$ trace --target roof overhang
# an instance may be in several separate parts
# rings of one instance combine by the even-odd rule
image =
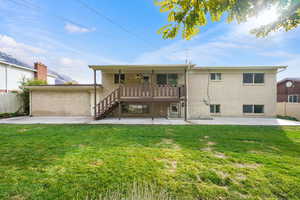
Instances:
[[[161,71],[168,70],[184,70],[194,65],[188,64],[172,64],[168,65],[160,64],[154,64],[152,65],[89,65],[89,68],[93,69],[93,70],[110,71],[116,72],[120,70],[125,71],[146,71],[157,70]]]
[[[42,85],[30,86],[26,86],[24,87],[32,91],[82,91],[86,90],[89,91],[94,89],[94,85],[92,84],[74,84],[72,85],[63,84],[59,85]],[[101,84],[97,84],[97,89],[102,88],[102,86]]]
[[[203,66],[203,67],[198,66],[194,66],[190,69],[195,70],[272,70],[285,69],[289,66]]]

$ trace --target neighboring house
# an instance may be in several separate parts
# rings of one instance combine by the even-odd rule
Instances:
[[[15,91],[19,90],[19,87],[21,83],[22,79],[37,79],[47,81],[47,83],[52,85],[57,83],[61,83],[68,82],[72,80],[65,76],[60,75],[57,73],[48,69],[46,66],[41,63],[35,63],[33,67],[22,62],[0,51],[0,92],[6,92]]]
[[[43,115],[54,115],[77,116],[82,115],[89,116],[93,116],[97,119],[101,119],[109,116],[116,117],[158,117],[191,119],[208,118],[213,116],[256,117],[276,117],[276,77],[278,69],[287,67],[281,66],[228,67],[198,67],[188,64],[180,65],[93,65],[89,67],[94,71],[94,85],[80,85],[38,86],[31,86],[27,87],[31,90],[31,114],[36,116]],[[99,70],[101,71],[102,83],[101,85],[96,84],[96,79],[100,79],[100,74],[95,73]]]
[[[300,103],[300,78],[285,78],[277,83],[277,102],[283,102],[296,103]]]

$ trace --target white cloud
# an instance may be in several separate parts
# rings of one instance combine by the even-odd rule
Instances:
[[[79,26],[74,24],[68,23],[66,23],[64,28],[66,28],[64,29],[70,33],[86,33],[95,31],[95,28],[91,28],[91,29],[84,27]]]
[[[62,65],[64,67],[71,67],[78,66],[82,66],[86,67],[87,65],[87,63],[85,61],[77,59],[74,59],[66,57],[62,57],[62,59],[61,57],[59,61],[60,65]]]
[[[5,35],[0,35],[0,51],[4,52],[20,59],[29,64],[32,64],[34,60],[39,58],[41,56],[47,52],[45,49],[40,48],[22,43],[18,42],[13,38],[9,36]]]

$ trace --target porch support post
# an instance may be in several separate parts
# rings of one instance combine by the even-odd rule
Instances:
[[[97,93],[97,84],[96,73],[96,69],[92,70],[94,71],[94,117],[96,120],[97,116],[96,117],[97,113],[97,107],[96,109],[97,103],[96,104],[97,99],[97,95],[96,97]]]
[[[154,80],[153,78],[154,72],[154,70],[152,70],[151,75],[151,93],[152,97],[151,106],[151,110],[152,120],[154,120],[154,82],[153,84]]]
[[[118,117],[120,121],[121,118],[121,100],[120,102],[121,94],[121,69],[119,69],[118,78],[119,87],[118,96]]]
[[[184,97],[184,118],[186,122],[187,120],[187,69],[185,69],[184,74],[184,80],[185,84],[184,89],[185,94]]]

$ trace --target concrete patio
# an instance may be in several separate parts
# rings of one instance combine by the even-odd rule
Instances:
[[[244,118],[222,117],[216,117],[211,120],[193,120],[185,121],[181,119],[173,119],[157,118],[153,120],[150,118],[122,118],[121,120],[114,118],[109,118],[95,121],[92,117],[30,117],[26,116],[24,117],[19,117],[4,119],[0,119],[0,124],[127,124],[162,125],[253,125],[276,126],[300,126],[300,122],[293,121],[273,118]]]

